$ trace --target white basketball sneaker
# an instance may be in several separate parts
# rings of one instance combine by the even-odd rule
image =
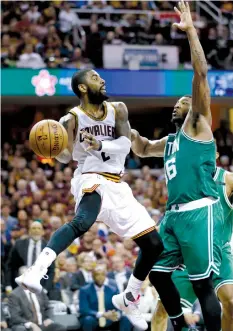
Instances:
[[[17,284],[25,289],[27,289],[33,293],[39,294],[42,290],[42,286],[41,286],[40,282],[42,278],[47,279],[48,279],[48,276],[46,274],[48,269],[42,266],[34,265],[28,269],[20,276],[14,279]]]
[[[134,300],[133,296],[130,291],[127,294],[129,298],[129,300],[127,299],[126,294],[125,292],[113,296],[112,301],[113,305],[118,309],[123,311],[132,324],[136,327],[141,330],[147,330],[148,326],[148,325],[144,318],[143,318],[139,308],[140,294],[136,300]],[[132,302],[131,300],[132,297]]]

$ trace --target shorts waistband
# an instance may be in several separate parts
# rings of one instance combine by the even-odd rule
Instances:
[[[81,174],[96,174],[100,175],[104,177],[108,180],[118,183],[120,182],[121,176],[117,174],[108,173],[94,172],[85,172]]]
[[[180,204],[176,204],[172,205],[170,209],[168,210],[173,211],[180,212],[192,210],[200,208],[207,206],[210,206],[220,200],[218,198],[217,200],[212,197],[207,197],[200,199],[196,200],[186,203]]]

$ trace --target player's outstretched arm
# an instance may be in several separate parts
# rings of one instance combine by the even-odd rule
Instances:
[[[167,139],[167,137],[165,137],[159,140],[154,140],[152,141],[147,138],[140,136],[139,132],[133,129],[131,131],[131,137],[132,145],[131,147],[134,153],[140,157],[162,157],[164,156],[164,152]]]
[[[66,164],[70,162],[72,158],[73,145],[74,137],[74,132],[77,128],[76,127],[76,119],[72,114],[68,113],[68,114],[61,118],[59,121],[65,128],[68,134],[68,145],[66,149],[55,158],[60,162]]]
[[[179,10],[175,6],[175,10],[180,17],[180,23],[176,23],[173,25],[181,30],[186,32],[190,46],[192,65],[194,70],[194,74],[192,88],[192,111],[198,113],[202,114],[207,120],[210,125],[212,121],[211,115],[210,104],[210,91],[207,78],[207,73],[208,69],[206,60],[204,52],[199,40],[196,29],[194,27],[190,11],[189,4],[183,1],[179,1]]]

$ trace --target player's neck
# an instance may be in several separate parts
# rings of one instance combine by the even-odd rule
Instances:
[[[176,129],[176,133],[177,132],[181,129],[182,125],[180,123],[176,123],[175,125]]]
[[[83,100],[82,102],[81,100],[80,107],[88,113],[92,115],[94,115],[99,112],[103,109],[103,105],[101,104],[97,105],[99,104],[92,104],[88,102],[86,102]]]

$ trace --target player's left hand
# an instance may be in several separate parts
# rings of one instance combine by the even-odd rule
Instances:
[[[85,151],[96,150],[98,151],[99,150],[101,146],[101,142],[94,137],[94,136],[86,131],[81,131],[82,136],[85,142],[89,145],[86,149]]]
[[[193,22],[191,14],[190,9],[188,2],[185,3],[183,0],[178,3],[178,10],[177,7],[174,7],[174,9],[179,16],[180,18],[180,23],[174,23],[173,26],[183,31],[187,31],[190,29],[194,28]]]

